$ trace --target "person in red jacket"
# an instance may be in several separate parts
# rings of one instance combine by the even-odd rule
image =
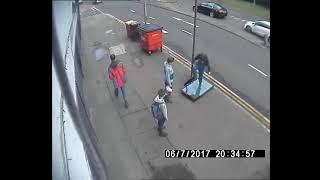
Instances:
[[[113,81],[115,97],[116,95],[118,98],[118,88],[120,88],[122,93],[123,99],[125,103],[125,108],[128,108],[128,103],[126,93],[125,85],[127,77],[126,76],[126,71],[125,71],[123,63],[118,60],[115,59],[115,55],[113,54],[110,55],[111,63],[108,69],[109,78]]]

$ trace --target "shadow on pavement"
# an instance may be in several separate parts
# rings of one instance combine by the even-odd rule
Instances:
[[[184,166],[183,165],[179,163],[180,164],[175,164],[171,165],[158,167],[152,170],[152,179],[194,179],[195,177],[195,175]]]

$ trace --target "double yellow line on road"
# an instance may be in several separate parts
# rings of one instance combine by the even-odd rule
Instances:
[[[241,98],[217,80],[212,77],[206,73],[205,72],[204,76],[206,79],[212,83],[220,90],[226,95],[248,112],[258,120],[268,131],[269,133],[270,129],[270,120],[263,115],[248,103]],[[191,62],[189,61],[179,54],[172,50],[168,47],[164,45],[163,46],[163,50],[167,52],[170,56],[174,57],[177,61],[183,65],[188,69],[191,70]],[[99,11],[104,15],[108,16],[122,24],[126,24],[123,21],[107,13],[104,13],[100,10],[94,7],[91,9]]]
[[[232,99],[232,100],[238,104],[256,118],[268,129],[269,132],[270,128],[270,120],[263,115],[253,107],[237,95],[224,85],[214,78],[206,73],[205,72],[204,76],[206,79],[212,83],[220,90],[226,95]],[[179,54],[172,50],[166,46],[163,46],[163,49],[168,52],[169,55],[173,57],[179,62],[189,69],[190,71],[191,67],[191,62],[186,59]]]

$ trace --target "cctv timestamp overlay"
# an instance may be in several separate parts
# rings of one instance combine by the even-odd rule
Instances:
[[[264,158],[265,156],[265,150],[255,150],[249,149],[251,150],[165,150],[165,158]]]

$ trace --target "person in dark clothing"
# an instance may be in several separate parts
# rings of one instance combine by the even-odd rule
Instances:
[[[194,81],[198,79],[199,81],[199,87],[201,87],[203,75],[206,69],[209,75],[211,74],[211,70],[207,55],[203,53],[199,53],[194,59],[192,69],[191,68],[192,73],[192,77],[184,84],[185,86],[192,83]]]
[[[203,53],[199,53],[201,54],[197,55],[195,59],[200,59],[197,62],[197,68],[199,76],[198,75],[199,85],[196,92],[196,96],[199,97],[201,89],[202,82],[204,71],[205,73],[206,69],[209,75],[211,74],[209,61],[207,55]]]
[[[206,69],[209,75],[211,74],[211,70],[209,62],[208,57],[206,54],[202,53],[201,53],[195,57],[195,61],[196,60],[198,59],[197,64],[197,69],[199,74],[198,78],[199,82],[199,88],[201,87],[203,75]]]
[[[197,61],[196,59],[193,63],[192,67],[191,68],[191,78],[183,85],[186,86],[190,84],[198,79],[198,72],[197,65]]]

